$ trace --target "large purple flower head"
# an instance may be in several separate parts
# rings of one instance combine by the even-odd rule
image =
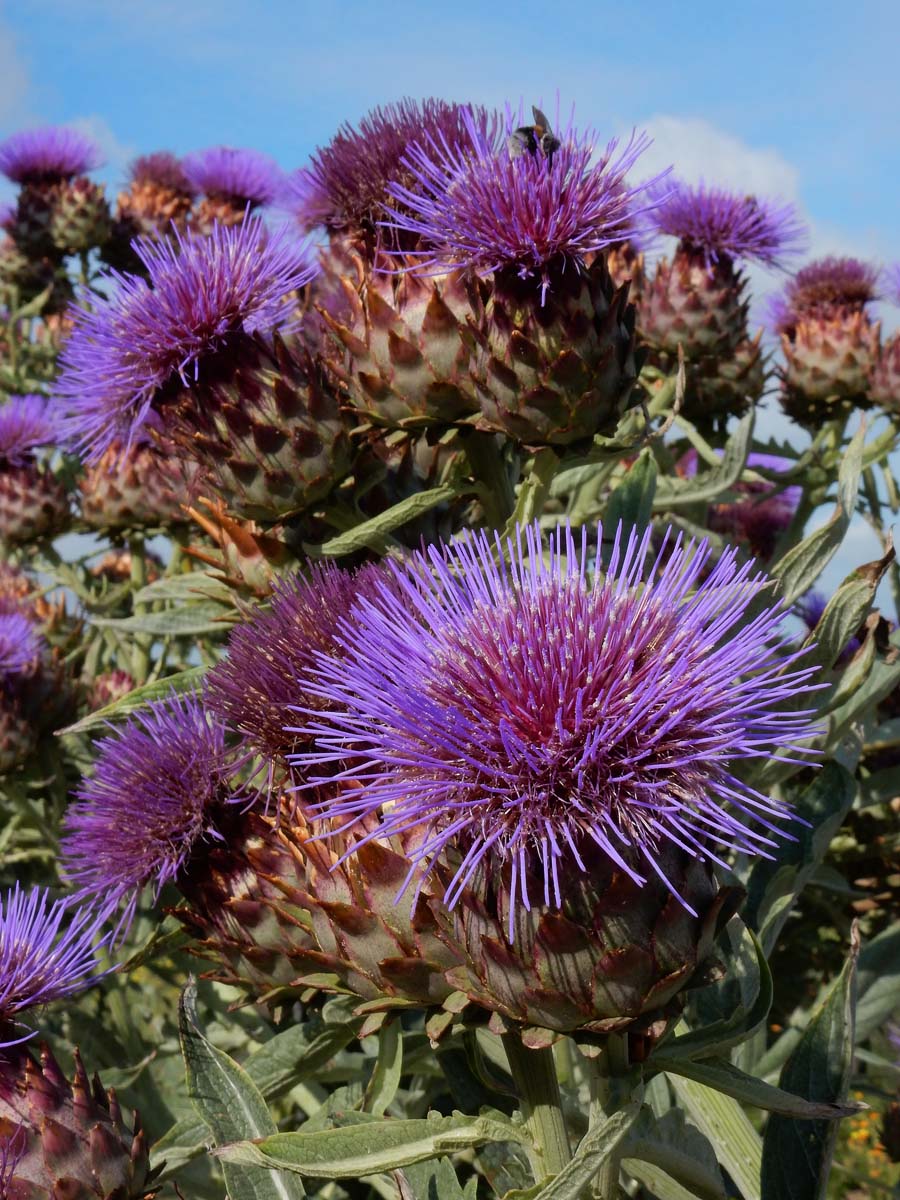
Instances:
[[[869,303],[877,298],[880,272],[877,267],[855,258],[829,256],[811,262],[789,280],[781,293],[770,300],[769,307],[770,321],[775,332],[792,337],[798,323],[802,320],[833,317],[863,312]]]
[[[277,330],[286,331],[296,324],[294,291],[309,281],[318,269],[307,248],[298,244],[288,229],[269,234],[258,216],[232,227],[215,226],[210,236],[174,234],[171,239],[137,240],[134,245],[146,269],[147,278],[111,271],[109,292],[73,310],[74,325],[60,358],[61,370],[54,392],[66,416],[65,435],[94,462],[117,440],[129,447],[145,425],[160,422],[152,407],[167,384],[198,378],[207,360],[226,350],[230,336],[248,334],[268,335]]]
[[[0,143],[0,172],[12,181],[24,185],[48,185],[62,182],[101,166],[103,158],[98,146],[90,137],[70,128],[49,126],[18,132]]]
[[[275,583],[270,608],[257,610],[250,621],[235,628],[230,635],[227,655],[207,676],[207,699],[210,711],[241,735],[249,758],[260,758],[268,794],[281,782],[289,754],[301,745],[297,735],[285,730],[285,708],[300,701],[315,707],[316,696],[298,697],[298,688],[311,671],[317,653],[334,651],[339,618],[346,617],[358,595],[367,595],[384,572],[373,564],[353,573],[331,564],[314,565],[307,577],[299,574]]]
[[[228,783],[230,771],[223,724],[209,715],[198,697],[173,695],[138,711],[98,744],[94,775],[84,780],[66,814],[61,847],[64,875],[75,885],[78,901],[101,902],[107,912],[124,903],[124,926],[130,922],[141,889],[151,884],[155,893],[177,876],[200,838],[215,835],[216,809],[230,798]]]
[[[390,203],[389,186],[401,185],[415,189],[416,176],[405,159],[411,144],[425,140],[464,155],[474,150],[473,129],[479,146],[484,142],[499,148],[500,117],[478,106],[471,107],[432,98],[419,102],[408,99],[371,110],[355,127],[345,122],[326,147],[317,149],[309,166],[290,175],[282,201],[296,213],[301,225],[309,229],[321,225],[333,232],[362,231],[374,237]]]
[[[59,432],[55,424],[50,407],[43,397],[32,393],[21,396],[13,396],[0,406],[0,461],[19,466],[29,461],[35,449],[50,444],[56,440]]]
[[[464,114],[472,145],[462,148],[435,138],[423,138],[410,147],[403,161],[413,178],[412,185],[390,184],[387,189],[395,204],[390,213],[390,227],[416,234],[421,240],[418,270],[435,274],[463,267],[481,274],[512,272],[523,279],[533,275],[546,282],[551,271],[583,262],[586,256],[633,236],[650,202],[645,193],[651,182],[631,186],[625,178],[649,143],[647,135],[635,133],[622,148],[615,138],[601,149],[592,131],[578,132],[571,121],[558,135],[559,144],[550,155],[539,151],[511,154],[505,147],[498,152],[496,143],[479,129],[470,115]],[[514,137],[515,118],[510,118],[510,137]]]
[[[44,645],[44,640],[33,622],[23,612],[0,612],[0,687],[20,676],[31,674],[39,664]]]
[[[51,902],[46,889],[34,888],[26,892],[17,885],[0,896],[0,1036],[29,1009],[75,994],[96,982],[100,975],[97,951],[107,939],[97,937],[104,917],[86,906],[76,907],[69,897]],[[11,1044],[7,1038],[0,1046]]]
[[[180,159],[169,151],[160,151],[135,158],[129,168],[129,181],[133,184],[151,185],[192,197],[196,195],[197,189],[188,177]]]
[[[689,185],[681,180],[668,187],[653,215],[659,231],[678,238],[686,251],[698,254],[711,264],[723,259],[757,262],[770,267],[782,267],[787,259],[803,250],[807,241],[807,231],[795,206],[788,203],[780,203],[705,185]]]
[[[647,570],[651,534],[616,532],[605,568],[601,566],[602,528],[597,531],[596,555],[567,529],[556,530],[547,549],[537,525],[520,530],[506,545],[482,533],[390,566],[395,578],[358,603],[351,623],[342,621],[337,654],[319,659],[315,678],[304,685],[332,707],[309,718],[304,732],[317,737],[317,747],[296,759],[307,772],[348,781],[347,790],[317,807],[323,817],[366,821],[357,843],[402,834],[421,868],[445,853],[454,872],[445,897],[452,907],[466,884],[487,867],[510,871],[512,904],[559,906],[571,866],[583,871],[598,852],[640,885],[661,872],[660,851],[671,846],[714,862],[723,851],[766,854],[787,812],[734,775],[735,764],[785,750],[795,756],[815,730],[809,711],[784,711],[784,704],[809,688],[812,672],[776,636],[782,613],[777,606],[747,615],[769,582],[728,550],[711,566],[707,543],[665,545]],[[525,880],[536,871],[543,879],[542,896],[530,895]]]
[[[272,203],[280,193],[283,183],[283,174],[276,161],[259,151],[225,146],[215,146],[186,155],[182,163],[184,173],[193,188],[209,196],[226,200],[237,208],[256,207]]]

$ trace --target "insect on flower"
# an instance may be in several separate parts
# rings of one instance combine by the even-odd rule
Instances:
[[[507,142],[510,157],[514,159],[527,154],[534,156],[540,151],[547,160],[548,166],[552,165],[552,159],[555,152],[561,148],[561,142],[553,132],[548,118],[538,107],[531,106],[535,124],[517,127],[509,136]]]

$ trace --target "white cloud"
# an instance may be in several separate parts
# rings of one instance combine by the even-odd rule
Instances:
[[[702,118],[657,114],[641,124],[653,138],[653,144],[641,158],[641,171],[651,175],[673,164],[677,176],[693,184],[702,180],[735,189],[795,201],[799,194],[799,171],[775,149],[753,147]]]

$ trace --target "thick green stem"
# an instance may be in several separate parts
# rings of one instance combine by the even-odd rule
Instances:
[[[620,1108],[631,1100],[634,1080],[629,1073],[629,1055],[627,1035],[609,1034],[603,1053],[593,1061],[593,1073],[591,1077],[590,1128],[594,1128],[607,1120]],[[591,1196],[596,1200],[616,1200],[620,1195],[619,1181],[620,1169],[619,1156],[614,1153],[607,1158],[593,1182]]]
[[[530,1156],[535,1182],[540,1183],[544,1178],[557,1175],[571,1159],[572,1155],[562,1111],[560,1093],[552,1048],[530,1049],[525,1047],[518,1032],[512,1031],[503,1035],[503,1042],[519,1097],[522,1115],[533,1142]]]

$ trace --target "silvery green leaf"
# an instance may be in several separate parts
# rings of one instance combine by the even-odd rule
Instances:
[[[182,993],[179,1009],[179,1031],[187,1075],[188,1092],[199,1114],[207,1126],[213,1142],[216,1146],[241,1139],[263,1138],[276,1133],[277,1128],[263,1097],[247,1073],[225,1053],[212,1045],[199,1028],[196,1012],[196,986],[191,980]],[[260,1171],[227,1161],[223,1168],[229,1200],[299,1200],[306,1195],[302,1184],[296,1177],[273,1170]]]
[[[780,1086],[815,1102],[840,1103],[846,1099],[852,1068],[856,990],[856,963],[859,949],[858,934],[854,926],[849,957],[841,974],[813,1015],[781,1073]],[[765,1200],[825,1200],[837,1132],[836,1122],[826,1120],[799,1120],[773,1115],[768,1121],[764,1137],[762,1175]]]

